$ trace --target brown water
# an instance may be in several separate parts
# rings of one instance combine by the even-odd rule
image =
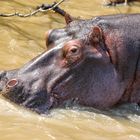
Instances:
[[[0,96],[0,140],[68,140],[140,140],[140,108],[135,105],[126,105],[119,108],[111,110],[107,112],[99,111],[88,108],[80,108],[76,107],[72,109],[58,109],[51,112],[49,116],[40,116],[26,110],[20,107],[8,102]],[[44,51],[45,49],[44,32],[50,29],[64,27],[64,19],[57,14],[50,12],[47,14],[39,14],[33,17],[25,18],[14,17],[10,18],[4,18],[0,17],[0,69],[12,69],[17,68],[21,66],[32,58]],[[140,3],[135,3],[131,6],[121,6],[109,8],[102,6],[103,1],[95,0],[68,0],[61,5],[65,10],[75,17],[90,18],[97,15],[109,14],[128,13],[140,13]],[[0,12],[4,12],[11,13],[9,12],[19,11],[23,13],[29,12],[38,5],[47,1],[45,0],[0,0],[1,7]],[[51,0],[47,2],[52,2]]]

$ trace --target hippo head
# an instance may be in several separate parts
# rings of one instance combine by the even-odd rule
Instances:
[[[116,103],[120,99],[120,95],[118,90],[119,85],[118,78],[117,74],[109,56],[109,54],[104,42],[104,34],[103,29],[98,26],[98,17],[93,20],[76,20],[68,23],[66,27],[62,29],[55,29],[50,31],[46,33],[46,42],[48,50],[44,52],[26,64],[21,68],[9,71],[2,71],[0,74],[0,86],[1,94],[9,100],[34,111],[40,113],[46,113],[52,108],[60,107],[65,106],[68,102],[71,104],[76,103],[82,105],[90,106],[100,108],[105,108],[110,106]]]

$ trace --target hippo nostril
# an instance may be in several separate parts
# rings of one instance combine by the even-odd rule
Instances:
[[[12,79],[8,81],[6,85],[6,87],[10,88],[16,86],[18,83],[17,79]]]

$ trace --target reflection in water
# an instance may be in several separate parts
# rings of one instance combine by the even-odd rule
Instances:
[[[136,104],[128,105],[124,105],[118,108],[113,109],[106,111],[101,111],[91,108],[74,107],[71,109],[60,109],[54,110],[50,112],[49,116],[40,116],[13,104],[9,102],[2,98],[0,98],[0,139],[4,140],[8,140],[12,139],[17,140],[65,140],[116,140],[140,140],[140,109]],[[4,18],[0,17],[0,69],[13,69],[19,67],[34,57],[42,52],[46,49],[45,45],[44,36],[45,31],[51,29],[56,28],[60,28],[64,26],[64,19],[59,15],[51,12],[47,14],[38,14],[37,16],[28,18],[20,18],[16,17],[8,18]],[[94,0],[85,0],[81,2],[81,0],[70,0],[62,4],[62,7],[69,13],[75,17],[88,18],[98,15],[108,14],[129,13],[133,13],[140,12],[139,3],[133,3],[133,6],[125,6],[111,7],[109,8],[102,6],[102,1]],[[0,12],[4,12],[8,13],[12,12],[16,10],[22,12],[29,12],[31,8],[35,8],[36,6],[47,2],[44,0],[29,0],[31,1],[19,0],[21,1],[15,0],[11,1],[7,0],[0,0],[2,6],[1,7]],[[48,2],[53,3],[49,0]]]

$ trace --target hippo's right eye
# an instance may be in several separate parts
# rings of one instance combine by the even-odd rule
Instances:
[[[70,64],[75,62],[81,58],[82,54],[82,47],[80,41],[76,40],[73,40],[68,42],[64,45],[63,52],[63,56],[66,60],[68,64]]]
[[[80,47],[76,46],[70,46],[68,50],[67,51],[67,56],[78,55],[80,51]]]

